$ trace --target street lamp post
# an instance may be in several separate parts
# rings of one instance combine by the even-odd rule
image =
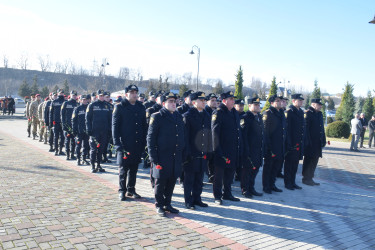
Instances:
[[[192,49],[190,53],[190,54],[194,55],[192,54],[196,54],[194,52],[194,47],[197,51],[197,57],[198,63],[197,78],[196,89],[198,92],[199,78],[199,71],[200,55],[200,48],[198,46],[194,45],[192,48]]]
[[[104,60],[103,58],[103,62],[101,66],[103,71],[103,89],[105,86],[105,70],[106,66],[109,66],[109,62],[108,64],[106,57]]]

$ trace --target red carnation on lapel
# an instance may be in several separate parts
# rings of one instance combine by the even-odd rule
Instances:
[[[56,125],[56,123],[57,122],[53,121],[53,125]]]
[[[206,161],[207,157],[206,154],[205,156],[204,154],[203,159],[205,159]]]
[[[97,146],[98,149],[100,147],[100,143],[98,143]]]

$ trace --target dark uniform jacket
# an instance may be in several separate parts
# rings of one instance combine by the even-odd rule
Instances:
[[[287,124],[287,133],[286,148],[288,156],[301,160],[302,160],[303,156],[304,146],[305,124],[304,117],[304,113],[302,109],[297,109],[294,105],[290,105],[288,110],[287,108],[285,113]]]
[[[147,128],[145,107],[143,105],[139,100],[133,106],[126,98],[120,102],[122,103],[116,105],[112,117],[112,129],[113,143],[117,151],[124,153],[123,150],[130,153],[124,163],[137,164],[141,162],[141,156],[145,149],[146,141]],[[118,164],[122,164],[123,158],[120,152],[117,162]]]
[[[209,114],[211,116],[214,110],[210,107],[207,105],[206,104],[205,109]]]
[[[84,104],[86,105],[81,104],[81,105],[75,108],[73,112],[72,118],[72,122],[73,132],[75,135],[82,134],[86,132],[86,128],[85,121],[86,110],[88,106],[88,104]]]
[[[235,109],[229,110],[224,104],[220,104],[218,108],[213,111],[211,123],[212,135],[212,139],[214,155],[214,161],[216,166],[224,168],[225,167],[229,167],[236,168],[239,163],[242,147],[242,137],[240,123],[240,119],[238,113]],[[222,157],[229,158],[230,162],[228,165]]]
[[[184,104],[177,108],[177,110],[181,115],[187,112],[190,108],[190,106],[188,104],[184,103]]]
[[[51,117],[49,117],[51,102],[52,104],[52,100],[48,100],[46,103],[46,105],[44,111],[44,118],[45,126],[49,127],[53,125],[51,123],[50,125],[49,118]]]
[[[49,125],[52,126],[53,124],[53,122],[60,123],[61,121],[61,107],[62,105],[65,101],[64,96],[58,96],[58,98],[53,101],[52,102],[50,107],[49,118]]]
[[[264,125],[265,129],[265,141],[267,150],[265,156],[269,157],[273,154],[273,158],[280,159],[284,158],[285,151],[286,129],[286,123],[284,113],[279,111],[275,108],[271,106],[270,108],[266,110],[263,116]]]
[[[154,101],[149,101],[151,100],[147,101],[143,104],[145,107],[147,109],[151,107],[155,104],[157,103]]]
[[[184,158],[184,153],[186,141],[185,140],[185,127],[182,116],[177,112],[171,113],[163,107],[159,112],[155,113],[151,116],[147,138],[147,144],[150,160],[153,164],[152,175],[155,178],[176,178],[181,176],[182,169],[182,165]],[[156,165],[160,165],[163,169],[157,169]]]
[[[326,144],[326,140],[323,121],[323,117],[322,112],[318,111],[311,107],[309,107],[305,114],[306,133],[305,142],[305,146],[304,155],[315,157],[322,157],[322,149]]]
[[[146,110],[146,119],[148,125],[150,121],[150,119],[152,114],[157,112],[163,107],[159,104],[157,103],[156,102],[153,106],[147,109]]]
[[[92,103],[89,104],[86,111],[86,130],[89,135],[96,135],[104,133],[110,133],[111,131],[111,117],[110,108],[106,102],[98,100],[97,100]]]
[[[263,156],[265,151],[264,132],[264,126],[261,114],[254,115],[252,112],[248,111],[243,116],[240,122],[242,130],[244,141],[243,167],[249,167],[254,168],[254,167],[258,168],[262,166],[263,162]]]
[[[195,108],[191,108],[183,115],[186,131],[186,152],[188,163],[184,165],[184,171],[189,172],[201,172],[206,170],[207,166],[207,161],[208,157],[207,154],[212,154],[212,146],[211,123],[211,117],[204,109],[201,113]]]
[[[63,103],[61,107],[61,119],[64,132],[65,131],[69,131],[73,132],[72,125],[72,116],[74,108],[78,106],[78,104],[76,100],[72,99],[73,100],[69,100]]]

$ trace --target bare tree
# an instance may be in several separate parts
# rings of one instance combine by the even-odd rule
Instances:
[[[55,64],[55,68],[54,73],[62,73],[62,64],[60,62],[56,62]]]
[[[22,54],[18,60],[17,65],[18,63],[19,68],[25,70],[28,68],[28,62],[29,60],[27,55],[26,54]]]
[[[69,59],[70,60],[65,60],[63,64],[62,63],[62,68],[61,73],[62,73],[66,74],[70,65],[71,65],[71,60]]]
[[[4,54],[3,56],[3,60],[4,68],[8,68],[8,64],[9,60],[7,56],[7,55]]]
[[[118,78],[126,80],[130,79],[129,78],[129,76],[130,72],[128,67],[121,67],[118,74]]]
[[[69,74],[76,75],[77,74],[77,70],[76,65],[72,62],[70,60],[69,69]]]
[[[45,72],[50,70],[51,66],[51,61],[49,55],[44,56],[46,57],[40,56],[38,58],[42,73],[43,72]]]

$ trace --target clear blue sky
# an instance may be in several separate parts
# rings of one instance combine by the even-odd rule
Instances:
[[[21,54],[27,54],[30,58],[31,67],[38,70],[37,55],[50,55],[52,60],[59,61],[70,59],[78,65],[90,68],[94,58],[99,61],[106,56],[111,65],[106,69],[108,74],[116,75],[120,67],[137,68],[141,70],[145,78],[156,78],[161,74],[169,73],[181,75],[185,72],[191,72],[196,75],[197,58],[188,54],[194,44],[201,48],[200,75],[203,81],[208,78],[220,78],[227,84],[234,83],[236,70],[243,65],[245,85],[249,85],[253,76],[270,83],[273,75],[277,76],[277,81],[283,81],[312,90],[314,80],[317,79],[321,89],[333,94],[341,92],[344,85],[347,81],[355,84],[355,95],[365,95],[368,89],[375,89],[374,69],[375,47],[375,25],[368,23],[375,15],[375,1],[366,0],[327,0],[304,1],[290,0],[226,1],[222,0],[208,1],[76,1],[0,0],[0,20],[2,28],[6,27],[0,40],[0,56],[7,55],[12,66]]]

